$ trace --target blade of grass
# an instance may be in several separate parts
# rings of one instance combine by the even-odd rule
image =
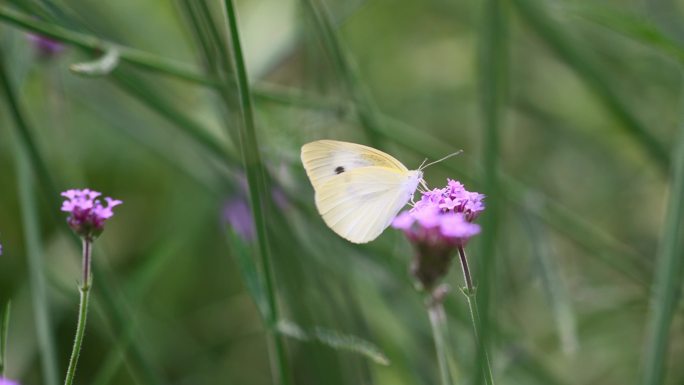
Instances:
[[[674,161],[671,173],[671,185],[662,238],[660,243],[652,291],[651,308],[648,318],[646,332],[646,338],[641,381],[642,385],[654,385],[663,384],[665,379],[665,368],[668,361],[669,333],[676,307],[681,295],[683,259],[681,254],[684,252],[682,232],[684,217],[684,104],[683,102],[678,142],[675,150]]]
[[[506,38],[508,19],[504,3],[499,0],[487,0],[483,3],[479,63],[480,99],[483,142],[483,189],[487,197],[487,215],[483,216],[482,226],[481,253],[476,259],[478,263],[476,300],[475,306],[480,314],[472,322],[477,322],[476,329],[481,332],[475,334],[479,341],[477,345],[477,359],[476,384],[494,385],[494,378],[491,365],[490,343],[492,323],[496,316],[491,316],[490,301],[495,288],[497,236],[500,220],[500,178],[499,174],[500,142],[500,130],[502,126],[502,112],[506,85],[507,57],[507,45]]]
[[[7,365],[7,359],[6,350],[9,333],[9,326],[11,311],[11,302],[12,301],[8,300],[2,309],[2,313],[0,313],[0,378],[5,377],[5,373]]]
[[[195,83],[212,86],[217,86],[217,81],[201,74],[184,64],[146,52],[104,40],[88,34],[77,32],[49,23],[39,21],[29,16],[13,10],[6,6],[0,5],[0,19],[14,25],[57,40],[62,42],[71,44],[93,53],[107,52],[114,48],[119,54],[121,60],[155,72],[168,74]]]
[[[269,333],[269,345],[276,351],[272,362],[274,365],[274,379],[277,384],[290,384],[291,381],[284,340],[276,331],[277,322],[279,318],[276,285],[271,265],[269,245],[264,206],[269,200],[265,184],[265,170],[261,159],[256,132],[248,78],[242,51],[235,7],[232,0],[222,1],[225,21],[228,27],[230,44],[237,82],[237,91],[239,95],[241,122],[238,129],[240,142],[240,147],[247,176],[251,208],[257,232],[257,241],[266,289],[270,319],[266,320]]]
[[[58,363],[55,345],[55,337],[50,314],[42,251],[42,244],[36,199],[34,188],[33,176],[29,162],[25,153],[25,147],[17,143],[15,147],[15,157],[17,166],[18,184],[18,193],[20,202],[22,221],[29,272],[29,279],[36,332],[41,359],[42,374],[44,383],[48,385],[59,385]]]
[[[336,350],[347,351],[364,356],[371,360],[377,364],[386,366],[391,365],[388,357],[374,344],[355,335],[345,334],[335,330],[321,327],[315,327],[310,331],[305,330],[295,323],[281,319],[278,324],[278,332],[288,337],[306,342],[314,341]]]
[[[552,50],[555,54],[574,70],[584,81],[587,86],[596,94],[616,120],[621,123],[621,128],[642,148],[644,152],[650,155],[660,171],[666,173],[669,167],[670,157],[666,148],[631,112],[618,95],[611,87],[600,68],[591,62],[576,46],[554,20],[546,14],[541,5],[535,0],[513,0],[512,3],[521,17]]]

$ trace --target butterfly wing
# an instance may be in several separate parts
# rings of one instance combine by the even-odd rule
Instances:
[[[409,171],[403,172],[385,167],[370,166],[353,169],[330,178],[316,190],[316,205],[319,212],[328,226],[339,235],[354,243],[366,243],[378,237],[397,214],[406,204],[413,195],[422,176],[421,171]]]
[[[320,140],[305,144],[301,150],[301,159],[307,174],[314,188],[318,188],[337,175],[363,167],[378,166],[405,173],[409,171],[403,164],[391,156],[374,148],[358,144],[332,140]]]

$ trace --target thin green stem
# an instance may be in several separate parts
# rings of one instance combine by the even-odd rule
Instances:
[[[440,385],[452,385],[453,381],[449,365],[450,360],[450,356],[448,348],[448,325],[446,315],[443,304],[444,298],[447,292],[442,285],[434,290],[429,299],[427,308],[437,355],[440,374]]]
[[[664,233],[660,243],[652,294],[651,309],[647,325],[643,369],[641,381],[641,385],[654,385],[663,384],[665,379],[665,365],[668,361],[668,350],[670,338],[670,329],[678,302],[681,296],[682,270],[684,266],[682,259],[683,242],[682,233],[684,226],[684,120],[680,125],[679,141],[676,150],[671,176],[671,189],[665,221]]]
[[[75,375],[86,326],[89,297],[91,286],[91,274],[90,270],[92,249],[92,241],[84,237],[83,240],[83,281],[80,287],[80,296],[79,313],[75,338],[67,372],[65,381],[65,385],[72,385]]]
[[[481,321],[476,298],[476,289],[473,284],[466,253],[463,247],[459,247],[458,250],[460,262],[466,283],[466,287],[462,289],[467,300],[475,337],[478,342],[478,344],[481,343]],[[494,385],[494,380],[488,353],[485,348],[478,348],[483,350],[483,363],[482,367],[484,380],[485,384],[490,385]]]
[[[240,148],[245,166],[249,188],[251,207],[257,232],[258,246],[263,271],[269,310],[267,321],[269,336],[269,344],[275,351],[275,356],[271,363],[275,366],[273,373],[276,384],[290,384],[289,368],[283,338],[277,333],[276,326],[279,319],[275,281],[271,265],[266,222],[265,217],[265,206],[269,200],[266,192],[265,179],[265,169],[261,159],[256,132],[251,98],[247,73],[242,51],[235,7],[232,0],[223,0],[224,10],[230,36],[233,64],[236,74],[242,122],[239,131]]]
[[[479,294],[476,301],[474,288],[468,288],[468,298],[474,320],[477,325],[476,335],[477,341],[477,375],[475,384],[492,384],[492,379],[490,359],[487,353],[490,342],[489,331],[494,318],[490,314],[490,302],[496,268],[496,245],[501,213],[499,209],[500,178],[499,174],[500,150],[500,131],[503,125],[503,108],[507,85],[507,34],[508,14],[504,0],[484,0],[482,4],[482,26],[480,44],[479,67],[480,103],[481,107],[483,155],[482,159],[484,190],[488,197],[488,205],[487,214],[483,219],[482,249],[478,259],[478,272]],[[464,270],[467,266],[464,249],[460,247],[459,252]]]
[[[6,348],[7,346],[11,308],[11,302],[12,301],[8,300],[2,311],[2,315],[0,317],[0,378],[5,377],[5,372],[7,364]]]

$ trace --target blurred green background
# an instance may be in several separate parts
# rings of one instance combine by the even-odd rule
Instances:
[[[438,384],[437,360],[422,296],[407,272],[413,252],[403,235],[391,228],[371,244],[356,247],[333,234],[315,212],[312,190],[298,158],[301,144],[324,137],[367,144],[392,154],[410,168],[461,149],[465,152],[426,171],[428,185],[441,188],[448,177],[462,180],[468,189],[486,194],[489,207],[479,220],[484,231],[467,246],[484,296],[489,351],[498,384],[637,384],[650,363],[663,364],[666,378],[643,383],[683,384],[684,320],[676,300],[681,287],[681,191],[676,188],[683,111],[681,62],[684,58],[682,2],[489,0],[475,1],[407,0],[253,0],[237,2],[240,37],[251,87],[257,142],[264,169],[252,162],[248,171],[269,176],[260,206],[268,227],[268,245],[280,320],[276,335],[284,341],[293,384]],[[0,301],[12,300],[6,374],[26,385],[59,384],[66,369],[76,323],[80,251],[59,210],[60,190],[88,187],[124,201],[96,244],[93,299],[76,384],[271,384],[268,322],[263,321],[253,296],[263,269],[257,244],[234,234],[224,212],[249,199],[241,151],[256,155],[237,139],[245,133],[234,65],[235,45],[227,31],[223,2],[210,0],[138,1],[1,0],[0,5],[0,67],[8,83],[0,98]],[[476,347],[457,265],[445,280],[454,287],[446,302],[456,384],[476,382]],[[60,52],[46,52],[27,36],[32,31],[65,43]],[[112,41],[120,62],[111,68],[99,60]],[[69,69],[73,63],[87,63],[91,73],[77,74]],[[660,339],[647,338],[648,324],[665,333]],[[327,343],[301,334],[332,336]]]

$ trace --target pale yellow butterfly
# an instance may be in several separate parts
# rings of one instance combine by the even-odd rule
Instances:
[[[364,243],[374,240],[387,228],[398,213],[412,198],[419,185],[424,185],[422,169],[437,162],[422,166],[417,170],[409,170],[400,162],[393,157],[372,147],[346,142],[331,140],[320,140],[305,144],[301,150],[301,160],[314,189],[316,206],[325,223],[340,236],[354,243]]]

